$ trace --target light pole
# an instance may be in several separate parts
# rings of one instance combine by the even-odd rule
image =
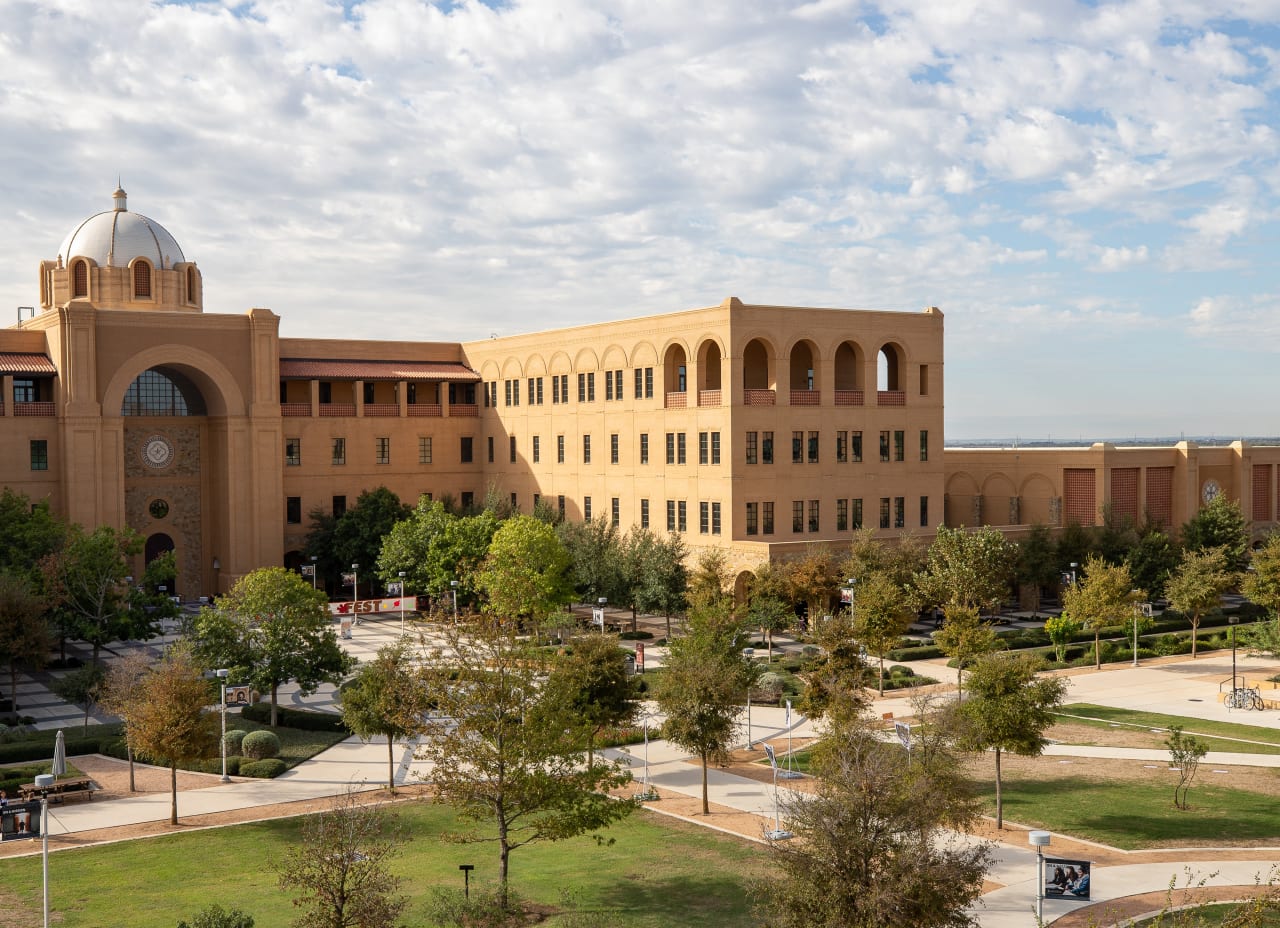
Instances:
[[[55,782],[55,777],[51,774],[40,774],[35,777],[34,782],[41,795],[41,808],[40,825],[42,840],[42,871],[43,893],[43,928],[49,928],[49,885],[48,862],[49,857],[48,844],[48,792]]]
[[[401,629],[402,637],[405,632],[405,602],[406,584],[405,579],[406,575],[406,571],[398,571],[399,582]]]
[[[452,596],[453,620],[455,625],[457,624],[458,616],[457,593],[459,581],[451,579],[450,584]]]
[[[312,574],[313,590],[317,588],[317,566],[318,556],[312,555],[310,558],[312,570]]]
[[[227,690],[228,669],[218,669],[214,672],[221,682],[221,764],[222,768],[221,777],[221,783],[231,782],[227,772],[226,720]]]
[[[1232,615],[1228,617],[1231,628],[1232,650],[1232,692],[1233,696],[1237,687],[1237,665],[1236,661],[1237,657],[1236,644],[1236,627],[1239,621],[1239,615]]]
[[[752,735],[751,712],[751,697],[750,684],[748,684],[746,697],[747,733],[747,742],[746,746],[748,750],[752,747],[753,742]],[[745,662],[750,662],[754,660],[754,648],[745,646],[742,650],[742,656]]]
[[[1035,890],[1036,894],[1035,913],[1036,911],[1037,924],[1043,924],[1044,869],[1044,859],[1043,848],[1049,845],[1051,840],[1051,833],[1047,831],[1030,831],[1028,836],[1029,843],[1037,849],[1037,873]]]
[[[605,608],[607,604],[607,597],[598,597],[598,604],[600,619],[600,629],[602,637],[605,633]]]
[[[358,563],[352,563],[351,567],[352,569],[353,584],[352,603],[353,625],[359,625],[359,615],[357,611],[358,597]]]

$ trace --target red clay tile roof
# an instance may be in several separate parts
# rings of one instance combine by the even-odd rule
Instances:
[[[432,381],[479,382],[480,375],[459,362],[352,360],[333,360],[282,358],[280,362],[280,378],[302,380],[319,379],[379,381]]]
[[[0,352],[0,374],[27,374],[56,375],[57,371],[50,359],[42,354],[30,353]]]

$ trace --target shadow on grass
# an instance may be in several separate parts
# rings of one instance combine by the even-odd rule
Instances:
[[[632,876],[596,893],[599,909],[623,918],[643,915],[647,922],[664,925],[699,926],[755,925],[748,883],[729,875],[704,875],[695,877],[662,877],[638,879]]]

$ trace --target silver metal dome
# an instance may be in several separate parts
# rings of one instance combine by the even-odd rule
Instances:
[[[65,267],[75,257],[87,257],[101,266],[127,267],[135,258],[145,258],[158,268],[171,268],[176,264],[185,260],[182,250],[172,235],[157,222],[139,214],[127,211],[125,190],[117,189],[113,195],[114,209],[94,215],[85,220],[66,237],[59,248],[59,255]]]

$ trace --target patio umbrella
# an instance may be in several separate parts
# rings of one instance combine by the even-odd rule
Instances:
[[[60,729],[56,734],[51,771],[55,778],[66,774],[66,749],[64,732]]]

